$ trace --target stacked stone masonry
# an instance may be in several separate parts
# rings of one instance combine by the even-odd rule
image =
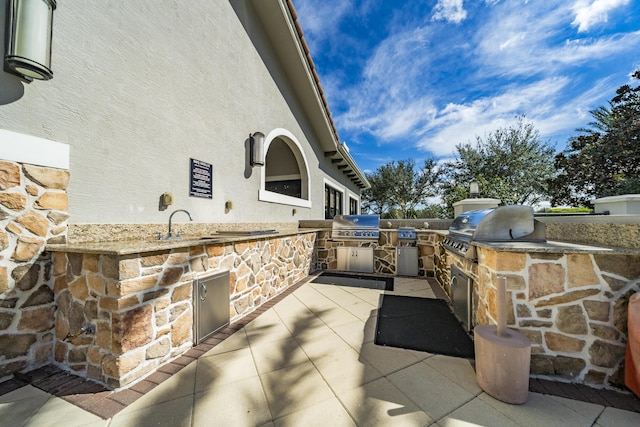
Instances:
[[[314,265],[316,269],[323,270],[327,269],[332,270],[337,269],[337,247],[372,247],[374,251],[374,274],[395,275],[397,266],[396,253],[397,247],[403,245],[418,246],[418,255],[419,277],[434,277],[436,269],[435,260],[436,252],[441,240],[440,236],[434,232],[417,231],[417,239],[416,243],[399,242],[397,235],[397,230],[381,230],[379,239],[375,241],[364,240],[360,241],[344,241],[331,239],[331,230],[318,231],[317,247],[314,254]]]
[[[587,253],[507,252],[481,247],[478,251],[478,263],[443,253],[447,266],[441,270],[443,274],[454,263],[473,279],[473,325],[496,324],[496,280],[500,276],[507,278],[507,325],[526,335],[532,342],[531,374],[542,378],[547,377],[608,388],[624,388],[624,360],[627,331],[627,308],[629,297],[640,290],[640,255]]]
[[[316,233],[304,234],[212,245],[202,245],[179,249],[125,256],[98,254],[55,253],[53,261],[54,288],[58,310],[56,315],[54,361],[61,365],[113,388],[119,388],[152,372],[164,363],[189,349],[193,344],[193,322],[192,285],[194,280],[219,271],[230,270],[230,317],[232,321],[251,312],[268,300],[309,274]],[[65,339],[69,333],[73,334],[88,323],[96,326],[96,334],[83,334],[73,339]]]
[[[69,171],[0,160],[0,380],[26,368],[46,364],[51,360],[54,337],[52,330],[55,320],[56,309],[53,289],[47,284],[52,273],[52,265],[49,255],[43,255],[46,243],[64,243],[66,239],[67,221],[67,188],[69,181]]]

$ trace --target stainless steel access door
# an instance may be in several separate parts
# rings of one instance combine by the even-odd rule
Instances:
[[[466,331],[470,331],[472,327],[472,311],[471,306],[472,300],[471,296],[472,288],[472,281],[462,270],[453,265],[451,267],[451,298],[453,306],[453,313],[462,323]]]
[[[230,297],[229,292],[230,276],[229,271],[223,271],[194,281],[194,293],[193,297],[194,305],[194,344],[197,345],[204,339],[218,330],[226,326],[230,323]]]
[[[399,276],[413,276],[415,277],[419,275],[418,247],[412,246],[398,246],[396,250],[397,267],[396,274]]]

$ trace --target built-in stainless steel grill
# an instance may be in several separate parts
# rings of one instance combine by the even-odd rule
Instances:
[[[471,244],[475,241],[482,242],[534,242],[545,241],[545,235],[544,224],[534,220],[533,209],[527,206],[514,205],[483,210],[469,211],[462,214],[455,218],[449,229],[449,235],[444,238],[443,245],[448,250],[466,258],[475,259],[475,247]]]
[[[332,232],[331,236],[333,240],[378,240],[380,234],[379,229],[379,215],[336,215],[333,220],[332,225]]]

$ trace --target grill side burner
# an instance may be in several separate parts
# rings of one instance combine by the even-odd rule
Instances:
[[[379,228],[379,215],[336,215],[332,223],[332,232],[331,236],[333,240],[345,240],[368,241],[378,240],[380,235]]]
[[[470,211],[462,214],[455,218],[449,229],[449,235],[443,239],[443,246],[448,250],[468,259],[476,259],[475,246],[471,243],[476,242],[545,242],[544,224],[534,220],[533,207],[514,205],[482,210]]]
[[[397,235],[399,240],[406,241],[413,241],[417,240],[417,234],[415,228],[411,227],[399,227],[398,229],[398,233]]]

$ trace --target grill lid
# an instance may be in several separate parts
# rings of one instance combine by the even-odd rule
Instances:
[[[377,240],[379,237],[379,215],[336,215],[333,220],[332,225],[332,238],[336,240]]]
[[[528,206],[514,205],[482,210],[470,211],[464,213],[460,215],[454,220],[449,229],[452,234],[458,234],[477,241],[508,241],[526,238],[533,233],[535,228],[533,212],[533,208]]]
[[[464,213],[455,218],[449,229],[449,234],[443,241],[444,248],[468,258],[475,258],[475,251],[472,242],[476,241],[485,242],[503,242],[507,241],[534,242],[545,241],[545,233],[544,224],[534,221],[533,208],[527,206],[513,205],[482,210],[470,211]]]

